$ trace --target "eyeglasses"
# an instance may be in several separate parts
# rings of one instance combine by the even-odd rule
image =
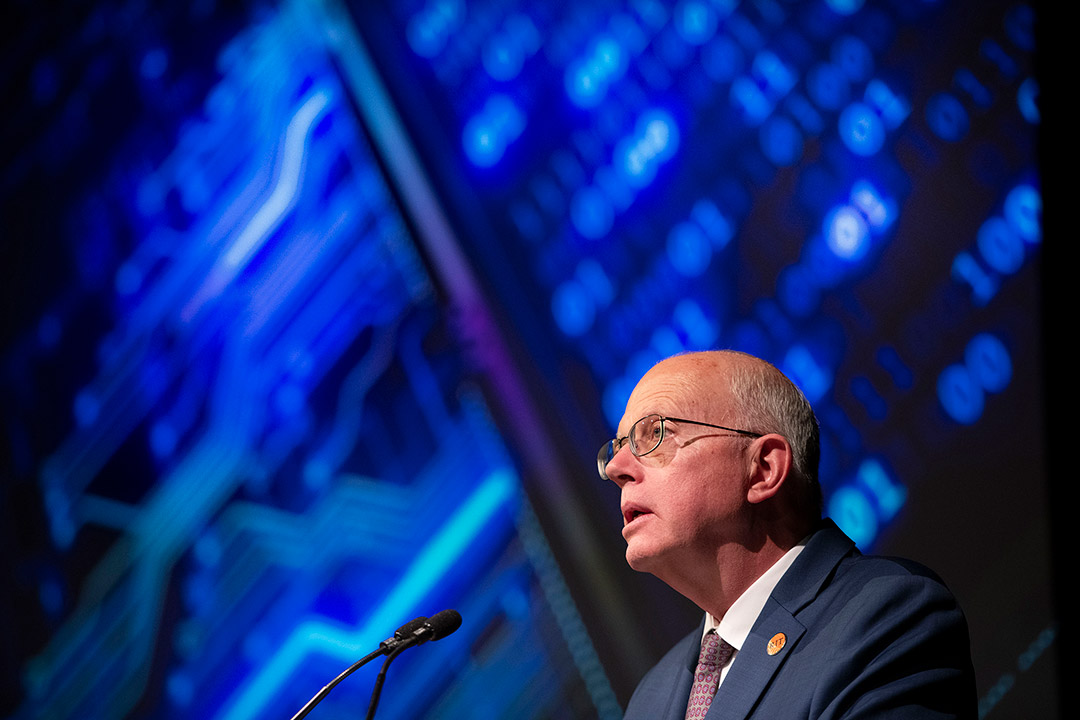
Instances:
[[[610,480],[605,468],[627,442],[633,454],[638,457],[650,454],[662,443],[666,433],[666,422],[684,423],[716,428],[752,438],[762,437],[761,433],[727,427],[703,422],[664,416],[657,414],[650,414],[636,421],[631,427],[627,436],[610,440],[601,447],[597,456],[597,466],[600,477],[605,480]]]

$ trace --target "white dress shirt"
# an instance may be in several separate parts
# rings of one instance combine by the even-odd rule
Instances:
[[[706,611],[703,635],[714,629],[721,638],[735,649],[731,659],[721,670],[719,683],[722,683],[774,588],[805,546],[809,537],[802,540],[788,551],[772,566],[748,587],[734,602],[720,621]]]

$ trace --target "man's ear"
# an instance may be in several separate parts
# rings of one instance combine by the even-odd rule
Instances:
[[[759,503],[775,496],[791,473],[793,465],[793,452],[790,444],[784,436],[774,433],[765,435],[755,440],[751,446],[750,474],[747,498],[750,503]]]

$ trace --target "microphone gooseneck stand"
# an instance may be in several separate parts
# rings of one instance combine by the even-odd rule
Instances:
[[[377,677],[368,709],[367,720],[372,720],[376,710],[387,671],[393,660],[408,648],[425,643],[430,640],[438,640],[456,631],[462,623],[460,614],[453,610],[443,610],[430,618],[419,617],[398,628],[393,637],[381,642],[380,648],[352,665],[319,691],[291,720],[301,720],[320,702],[326,697],[333,688],[349,675],[368,662],[381,655],[388,655]]]
[[[406,649],[416,643],[403,643],[389,653],[377,677],[373,688],[368,710],[365,720],[373,720],[380,698],[382,686],[389,667],[393,660]]]
[[[429,618],[421,616],[403,625],[395,632],[393,637],[381,642],[379,649],[366,656],[349,667],[324,687],[298,712],[290,720],[301,720],[320,702],[328,695],[331,690],[343,680],[358,669],[378,656],[394,652],[400,646],[410,639],[414,632],[422,627]]]

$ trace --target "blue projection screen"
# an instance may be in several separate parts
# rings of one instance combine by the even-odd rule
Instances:
[[[13,5],[0,70],[6,102],[0,199],[3,306],[2,365],[3,659],[0,716],[15,718],[288,718],[324,685],[411,618],[455,607],[465,620],[457,634],[402,655],[387,675],[379,718],[618,718],[639,678],[701,615],[667,587],[624,566],[617,488],[596,478],[594,451],[615,429],[632,386],[660,358],[687,350],[730,347],[766,357],[799,383],[820,416],[826,512],[866,551],[907,556],[934,567],[958,597],[970,622],[981,718],[1055,717],[1060,711],[1043,385],[1041,116],[1034,7],[1020,2],[840,0],[704,0],[554,3],[465,0],[209,2]],[[366,710],[378,662],[341,683],[311,717],[354,718]]]

